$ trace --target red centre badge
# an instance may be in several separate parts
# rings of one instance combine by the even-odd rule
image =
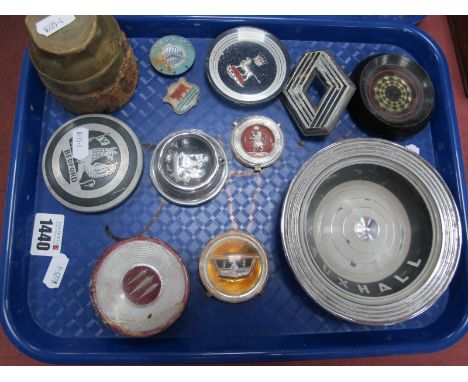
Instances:
[[[158,297],[161,287],[161,280],[156,271],[152,268],[147,266],[140,265],[134,267],[127,272],[122,282],[123,291],[128,299],[133,303],[139,305],[145,305],[151,303]]]
[[[275,138],[273,133],[268,127],[259,124],[255,124],[246,128],[241,136],[241,144],[243,149],[248,153],[252,155],[265,155],[269,154],[273,151],[275,144]]]

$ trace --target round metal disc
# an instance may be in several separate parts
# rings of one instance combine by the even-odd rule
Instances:
[[[189,40],[183,37],[174,35],[169,35],[162,38],[155,42],[150,51],[150,60],[154,68],[159,72],[165,75],[174,76],[182,74],[189,70],[193,64],[195,59],[195,51],[193,46]]]
[[[235,123],[233,132],[231,136],[231,145],[233,153],[237,160],[246,166],[251,167],[257,170],[271,165],[278,160],[282,153],[284,145],[284,138],[279,124],[269,118],[262,116],[252,116]]]
[[[421,130],[427,125],[435,103],[435,92],[429,76],[417,63],[404,56],[394,55],[382,55],[368,59],[359,65],[353,74],[354,79],[357,85],[357,90],[350,104],[350,110],[357,123],[364,128],[374,131],[386,137],[398,137],[413,134]]]
[[[240,27],[226,31],[216,38],[208,51],[206,63],[206,72],[211,85],[220,95],[233,102],[246,105],[264,103],[276,97],[281,91],[288,80],[290,71],[290,60],[289,55],[285,47],[275,36],[261,29],[249,27]]]
[[[308,160],[295,177],[288,191],[283,207],[281,226],[283,246],[290,266],[303,289],[320,305],[337,316],[355,322],[373,325],[393,324],[412,318],[429,308],[446,289],[456,269],[461,249],[461,224],[456,205],[447,187],[438,173],[418,155],[398,145],[379,139],[353,139],[328,146]]]
[[[135,189],[141,176],[143,161],[142,149],[137,137],[127,125],[116,118],[107,115],[95,114],[90,114],[75,118],[67,122],[58,129],[49,140],[44,152],[42,164],[43,177],[47,187],[56,200],[68,208],[82,212],[98,212],[110,209],[123,202]],[[74,153],[73,141],[85,136],[85,140]]]
[[[202,281],[209,294],[220,300],[231,303],[238,303],[251,299],[262,291],[267,280],[269,271],[268,262],[268,256],[261,243],[251,235],[243,232],[232,231],[218,235],[209,242],[202,252],[199,263],[199,273]]]
[[[182,313],[188,301],[189,289],[189,281],[187,272],[183,262],[173,249],[162,241],[156,239],[143,237],[136,237],[118,242],[109,248],[101,257],[94,268],[90,285],[91,300],[97,313],[104,323],[120,335],[140,337],[153,335],[162,332],[174,323]]]
[[[168,200],[177,204],[191,206],[198,205],[214,198],[221,190],[227,178],[228,172],[228,166],[225,153],[218,141],[202,131],[192,129],[177,132],[168,136],[159,143],[152,156],[150,174],[154,185],[160,194]]]

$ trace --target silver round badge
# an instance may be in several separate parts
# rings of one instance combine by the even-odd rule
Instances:
[[[268,255],[260,242],[254,237],[248,233],[236,231],[229,231],[221,234],[212,239],[205,247],[200,257],[199,264],[199,274],[202,282],[209,294],[220,300],[231,303],[238,303],[246,301],[261,293],[268,279],[269,269]]]
[[[219,142],[207,134],[199,130],[191,129],[177,132],[168,136],[159,143],[152,156],[150,174],[155,187],[164,198],[176,204],[191,206],[199,205],[215,197],[221,190],[228,176],[228,166],[225,153]]]
[[[68,208],[82,212],[98,212],[110,209],[121,203],[134,191],[142,174],[143,160],[142,149],[137,137],[127,125],[116,118],[101,114],[88,114],[73,119],[67,122],[58,129],[50,139],[44,151],[42,166],[43,176],[47,187],[56,200]]]
[[[235,158],[240,162],[246,166],[254,168],[255,171],[259,171],[263,168],[270,166],[278,160],[282,153],[284,145],[284,137],[280,125],[271,119],[263,116],[252,116],[234,123],[234,129],[231,136],[231,145]]]
[[[447,187],[438,173],[418,155],[398,145],[379,139],[353,139],[328,146],[308,160],[295,177],[287,193],[283,207],[281,225],[283,247],[290,266],[303,289],[320,305],[337,316],[358,323],[373,325],[393,324],[412,318],[429,308],[445,291],[456,269],[461,249],[461,224],[456,205]]]
[[[188,273],[182,260],[170,246],[158,239],[143,237],[135,237],[120,241],[108,248],[95,265],[90,284],[91,301],[98,315],[106,325],[119,334],[127,336],[142,337],[153,335],[162,332],[174,323],[182,313],[188,301],[189,289]]]
[[[207,54],[206,67],[207,76],[213,88],[223,97],[233,102],[245,105],[252,105],[266,102],[276,97],[281,91],[289,78],[290,68],[290,58],[287,50],[280,40],[270,33],[261,29],[250,27],[238,27],[224,32],[214,40]]]

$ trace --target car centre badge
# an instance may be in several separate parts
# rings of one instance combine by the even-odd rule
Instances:
[[[195,51],[193,45],[185,38],[180,36],[170,35],[161,38],[151,47],[150,56],[151,63],[156,70],[162,74],[172,76],[183,74],[190,69],[194,62],[195,56]]]
[[[120,335],[132,337],[148,337],[159,333],[167,329],[179,318],[188,302],[190,286],[187,270],[184,263],[175,250],[166,243],[156,238],[146,237],[132,237],[120,241],[110,246],[98,260],[93,270],[90,285],[90,295],[92,304],[98,317],[111,329]]]
[[[284,145],[284,139],[280,125],[268,117],[255,115],[234,123],[234,129],[231,136],[231,147],[234,155],[237,160],[246,166],[254,168],[255,171],[259,171],[263,168],[270,166],[279,159],[282,153]]]
[[[229,30],[218,36],[209,49],[206,64],[206,73],[211,85],[220,95],[233,102],[245,105],[267,102],[277,96],[289,78],[290,59],[287,51],[283,45],[275,36],[261,29],[249,27],[242,27]]]
[[[209,295],[226,302],[233,303],[238,303],[246,301],[261,293],[268,279],[269,270],[268,255],[263,246],[256,238],[246,232],[234,231],[229,231],[214,237],[203,250],[199,262],[199,273],[201,280]]]
[[[200,93],[200,89],[197,85],[190,83],[183,77],[176,82],[170,85],[167,92],[166,96],[163,98],[163,102],[171,104],[175,113],[179,114],[183,114],[187,112],[197,104],[198,98]]]
[[[150,166],[150,175],[154,185],[160,194],[172,203],[188,206],[198,205],[212,199],[221,191],[228,177],[228,162],[223,148],[217,140],[202,131],[194,129],[189,129],[175,132],[166,137],[158,144],[153,153]]]
[[[68,208],[82,212],[98,212],[113,208],[129,196],[136,187],[142,172],[142,151],[139,141],[130,128],[121,121],[113,117],[97,114],[89,114],[70,120],[60,127],[49,140],[44,153],[42,167],[45,182],[49,190],[56,199]]]

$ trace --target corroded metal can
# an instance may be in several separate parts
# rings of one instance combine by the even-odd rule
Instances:
[[[43,83],[62,105],[71,111],[79,114],[86,113],[109,113],[117,109],[127,102],[133,94],[138,81],[138,73],[136,61],[131,47],[116,21],[112,16],[76,16],[73,22],[49,36],[44,36],[37,31],[37,23],[46,16],[27,16],[25,22],[31,38],[30,49],[31,60],[38,72]]]

